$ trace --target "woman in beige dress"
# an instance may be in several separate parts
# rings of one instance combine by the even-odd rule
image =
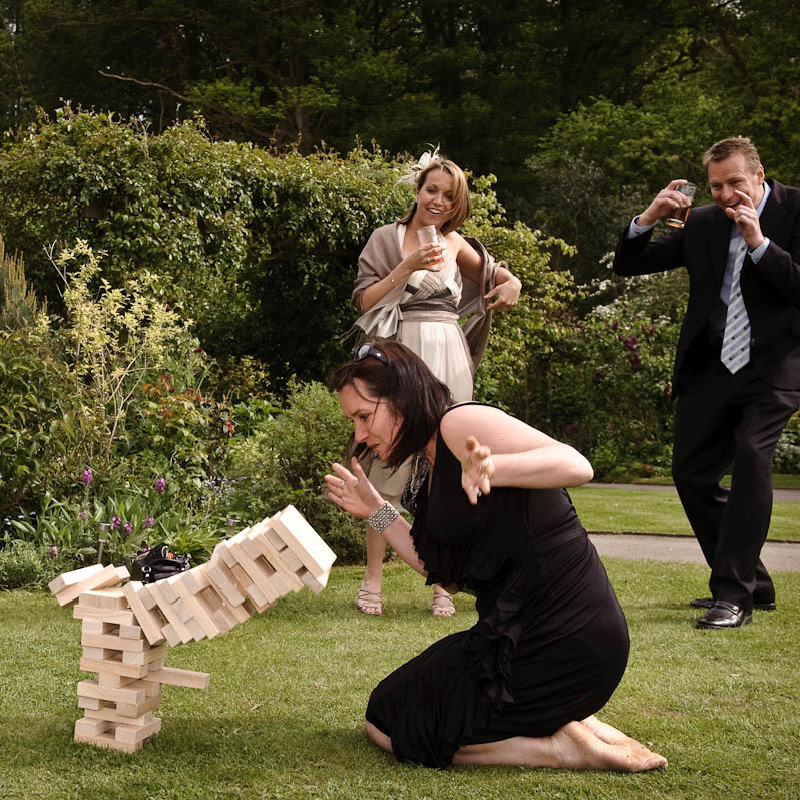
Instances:
[[[455,401],[472,400],[474,375],[488,340],[491,310],[503,311],[515,307],[522,285],[503,262],[497,263],[478,240],[460,235],[457,228],[471,215],[471,202],[466,176],[455,163],[439,155],[438,150],[426,154],[409,171],[416,188],[415,203],[400,221],[383,226],[374,231],[361,254],[352,299],[361,315],[355,324],[370,337],[396,338],[420,356],[436,377],[448,386]],[[367,524],[367,564],[356,604],[359,611],[377,616],[382,613],[382,569],[386,541]],[[396,470],[387,469],[373,453],[367,468],[371,481],[383,496],[399,508],[401,495],[414,467],[408,462]],[[436,616],[451,616],[455,611],[451,596],[439,585],[433,587],[432,613]],[[417,231],[433,226],[437,240],[422,245]]]

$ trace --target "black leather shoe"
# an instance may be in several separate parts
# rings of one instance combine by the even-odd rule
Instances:
[[[704,598],[696,598],[690,602],[690,606],[694,608],[703,608],[708,609],[712,608],[715,602],[713,598],[709,597]],[[754,602],[753,606],[754,610],[765,611],[776,611],[776,603],[774,602],[762,603]]]
[[[750,623],[753,615],[735,604],[724,601],[716,601],[712,607],[697,623],[697,627],[703,629],[717,630],[737,628]]]

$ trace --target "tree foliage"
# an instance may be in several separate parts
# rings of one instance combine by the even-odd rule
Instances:
[[[65,246],[79,238],[104,255],[102,277],[113,289],[128,281],[147,282],[149,293],[166,307],[180,305],[205,349],[214,356],[254,356],[267,365],[269,379],[280,389],[292,374],[303,380],[323,379],[345,353],[338,341],[357,316],[350,299],[358,255],[373,229],[398,217],[413,201],[412,189],[397,180],[405,164],[375,148],[358,147],[342,157],[325,150],[305,156],[295,150],[279,153],[245,144],[211,141],[200,121],[182,122],[155,136],[136,121],[122,122],[113,115],[76,112],[67,105],[52,120],[43,117],[18,140],[8,140],[0,158],[0,191],[7,200],[0,208],[0,230],[7,230],[14,246],[28,253],[28,276],[38,290],[58,302],[56,275],[41,245],[58,240]],[[509,386],[515,378],[516,364],[524,350],[548,342],[548,325],[569,304],[570,273],[551,269],[551,254],[569,252],[564,243],[509,220],[494,191],[491,175],[473,180],[475,214],[463,231],[478,235],[498,259],[506,259],[526,286],[521,309],[496,317],[496,333],[490,345],[488,387]]]

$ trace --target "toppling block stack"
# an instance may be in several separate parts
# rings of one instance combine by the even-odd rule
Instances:
[[[129,752],[140,749],[161,727],[162,718],[152,715],[160,703],[162,683],[204,689],[209,686],[210,674],[165,668],[166,648],[214,637],[272,607],[281,596],[307,587],[318,594],[326,585],[336,555],[293,506],[217,544],[209,562],[150,584],[130,580],[126,567],[94,565],[60,575],[48,585],[62,607],[78,599],[73,615],[82,621],[82,647],[81,670],[97,673],[97,678],[78,683],[78,704],[85,714],[75,725],[75,740]]]

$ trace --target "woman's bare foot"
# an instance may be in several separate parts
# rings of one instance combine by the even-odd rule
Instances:
[[[654,754],[646,746],[610,725],[599,720],[595,716],[590,716],[580,722],[585,726],[600,739],[604,742],[611,744],[624,744],[641,753],[650,754]]]
[[[550,737],[515,737],[501,741],[478,745],[471,745],[460,748],[456,754],[454,762],[460,764],[499,764],[584,770],[610,770],[630,772],[638,772],[666,766],[668,760],[632,740],[636,747],[627,742],[612,743],[604,741],[581,722],[570,722]]]
[[[570,722],[552,736],[554,753],[559,757],[566,758],[568,762],[577,756],[579,763],[585,758],[586,766],[571,766],[575,769],[612,769],[633,772],[643,771],[667,766],[667,759],[655,753],[639,742],[607,724],[601,722],[592,716],[581,722]]]

